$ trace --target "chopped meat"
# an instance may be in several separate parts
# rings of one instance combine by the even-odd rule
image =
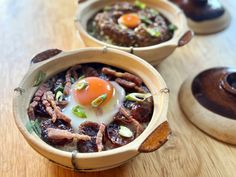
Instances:
[[[142,123],[147,122],[149,122],[151,119],[153,111],[153,104],[151,99],[148,99],[142,102],[137,102],[132,105],[131,108],[130,112],[132,117],[138,121]]]
[[[82,135],[74,133],[72,133],[66,130],[64,130],[53,128],[47,128],[48,136],[49,140],[52,141],[64,140],[65,139],[70,140],[74,139],[88,141],[86,140],[91,140],[91,137],[86,135]]]
[[[64,89],[64,91],[63,91],[65,95],[68,95],[70,93],[71,85],[72,85],[71,80],[72,75],[75,81],[78,80],[78,75],[76,71],[76,70],[81,68],[81,65],[77,65],[69,69],[66,73],[65,80],[66,78],[66,83]]]
[[[107,75],[110,75],[117,78],[122,78],[126,80],[126,81],[130,81],[131,84],[131,82],[138,86],[141,86],[142,82],[143,82],[141,78],[139,78],[139,77],[127,72],[121,73],[123,72],[118,72],[112,69],[105,67],[103,69],[102,67],[102,72]]]
[[[106,126],[103,124],[101,124],[99,128],[99,130],[96,137],[96,141],[98,152],[101,152],[103,149],[104,148],[103,143],[103,138]]]
[[[41,136],[44,141],[50,144],[55,145],[64,145],[69,143],[73,140],[71,139],[66,139],[68,138],[60,139],[49,139],[48,134],[48,128],[52,128],[56,129],[65,130],[69,132],[73,133],[72,127],[67,123],[61,120],[56,120],[56,121],[54,124],[51,119],[47,119],[49,120],[42,121],[41,126]]]
[[[93,77],[91,76],[95,77],[98,77],[99,75],[97,71],[97,70],[92,67],[86,66],[85,65],[82,69],[83,74],[84,72],[85,77]]]
[[[46,111],[45,113],[45,109],[42,105],[40,101],[41,99],[41,98],[45,92],[49,91],[51,88],[50,84],[47,82],[43,84],[42,84],[37,91],[36,91],[32,100],[33,100],[30,105],[28,109],[28,115],[30,119],[34,120],[36,117],[35,118],[35,113],[43,113],[39,115],[42,115],[47,116]]]
[[[142,125],[135,119],[131,115],[129,110],[122,106],[120,109],[120,110],[114,118],[114,120],[124,123],[124,124],[134,126],[131,128],[135,130],[135,137],[138,137],[143,131],[144,130]]]
[[[134,89],[136,85],[135,83],[129,81],[119,78],[118,77],[115,81],[120,85],[123,87],[127,88],[128,89]]]
[[[82,140],[78,141],[77,146],[79,152],[99,152],[103,150],[103,137],[105,129],[105,125],[102,124],[100,125],[96,123],[87,121],[83,123],[79,126],[79,133],[82,134],[87,135],[91,137],[92,137],[92,139],[88,141]]]
[[[57,100],[56,105],[62,109],[66,107],[68,105],[68,101],[64,100],[62,101],[58,101]]]
[[[44,106],[45,104],[46,110],[51,117],[53,122],[54,122],[58,119],[64,120],[65,122],[70,123],[71,121],[71,119],[62,113],[60,109],[56,104],[55,100],[54,99],[54,95],[51,91],[47,91],[49,92],[44,93],[43,98],[42,96],[43,102]]]
[[[96,143],[96,137],[92,137],[90,141],[79,140],[77,143],[77,148],[79,152],[83,153],[94,152],[98,152],[97,146]]]
[[[79,133],[82,134],[83,134],[94,137],[95,136],[96,136],[99,130],[99,124],[98,124],[94,122],[87,121],[85,122],[81,124],[80,123],[79,129]]]

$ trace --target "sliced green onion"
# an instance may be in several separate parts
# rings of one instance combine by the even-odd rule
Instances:
[[[173,25],[175,24],[172,24],[168,25],[168,27],[169,31],[174,32],[176,29],[177,31],[177,26]]]
[[[108,11],[112,9],[111,6],[105,6],[103,10],[106,11]]]
[[[86,80],[82,80],[80,81],[76,84],[76,88],[77,90],[81,90],[85,89],[88,85],[88,82]]]
[[[33,85],[34,87],[40,85],[43,80],[45,79],[46,75],[47,74],[42,71],[39,71],[35,79],[35,81]]]
[[[119,132],[118,133],[122,136],[128,138],[130,138],[134,135],[132,131],[128,128],[124,126],[119,126]]]
[[[80,76],[78,80],[81,80],[85,78],[85,75],[81,75],[83,76]]]
[[[63,99],[63,93],[60,91],[59,90],[56,94],[56,101],[62,101]]]
[[[159,13],[158,10],[154,9],[149,9],[149,13],[150,12],[152,16],[156,16],[160,14]]]
[[[145,26],[142,27],[152,36],[155,37],[159,37],[161,34],[159,30],[160,29],[154,28],[149,28]]]
[[[135,6],[141,9],[145,9],[146,8],[146,4],[141,2],[138,0],[136,0],[134,3]]]
[[[106,99],[107,98],[107,94],[104,94],[98,97],[94,100],[93,100],[91,104],[93,108],[94,106],[95,108],[100,106]]]
[[[73,82],[74,84],[75,80],[72,76],[70,79],[72,84]]]
[[[41,131],[40,124],[38,120],[38,119],[34,120],[31,120],[27,122],[26,127],[26,128],[29,132],[30,133],[35,132],[40,138],[41,134]]]
[[[57,86],[56,87],[54,90],[54,92],[56,92],[61,91],[61,93],[64,89],[63,85],[61,84],[60,84]]]
[[[87,118],[87,116],[84,110],[81,106],[78,105],[72,108],[72,113],[78,117],[81,118]]]
[[[144,101],[148,98],[152,96],[151,93],[144,93],[146,94],[142,93],[130,93],[132,94],[128,94],[126,97],[126,100],[131,101],[143,102]]]
[[[151,25],[153,22],[147,17],[143,15],[140,16],[141,21],[147,24]]]

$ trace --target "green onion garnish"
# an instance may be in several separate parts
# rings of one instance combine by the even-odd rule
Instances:
[[[34,87],[40,85],[43,80],[45,79],[46,75],[47,74],[42,71],[39,71],[35,79],[35,81],[33,85]]]
[[[107,94],[104,94],[98,97],[94,100],[92,101],[91,106],[96,108],[97,107],[98,107],[106,100],[107,96]]]
[[[169,31],[174,32],[176,29],[177,31],[177,26],[176,26],[173,24],[169,24],[168,27]]]
[[[131,138],[133,136],[133,132],[128,128],[124,126],[119,126],[119,130],[118,133],[122,136],[127,138]]]
[[[76,88],[77,90],[81,90],[85,89],[88,85],[88,82],[86,80],[82,80],[80,81],[76,84]]]
[[[141,9],[145,9],[146,8],[146,4],[141,2],[138,0],[136,0],[134,3],[135,6]]]
[[[81,80],[85,78],[85,75],[83,75],[79,77],[78,80]]]
[[[87,116],[84,110],[81,106],[78,105],[72,108],[72,113],[78,117],[83,118],[87,118]]]
[[[161,34],[159,30],[160,29],[154,28],[149,28],[145,26],[142,27],[150,34],[150,35],[155,37],[159,37]]]
[[[143,15],[140,16],[141,21],[147,24],[151,25],[153,22],[147,17]]]
[[[143,102],[144,101],[148,98],[152,96],[151,93],[144,93],[146,94],[142,93],[131,93],[126,96],[126,100],[131,101]]]
[[[56,86],[54,90],[54,92],[56,92],[61,91],[61,93],[64,89],[63,85],[61,84],[60,84]]]
[[[40,123],[37,118],[35,121],[33,120],[28,121],[26,125],[26,129],[30,132],[29,133],[35,132],[39,137],[41,136],[41,132]]]
[[[63,99],[63,93],[60,91],[59,90],[56,94],[56,101],[62,101]]]

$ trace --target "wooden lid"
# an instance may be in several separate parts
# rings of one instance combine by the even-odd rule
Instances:
[[[190,77],[183,83],[179,93],[179,102],[181,107],[183,111],[186,115],[189,120],[199,128],[205,132],[219,140],[232,144],[236,144],[236,83],[236,69],[232,68],[220,67],[206,70],[196,75]]]

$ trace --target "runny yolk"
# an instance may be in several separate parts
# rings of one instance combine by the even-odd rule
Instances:
[[[110,83],[110,82],[104,80],[97,77],[88,77],[84,79],[82,80],[84,80],[88,83],[87,84],[86,88],[78,90],[77,88],[76,90],[76,84],[75,82],[75,87],[73,91],[74,97],[76,101],[80,104],[84,106],[91,106],[91,103],[97,98],[102,95],[106,94],[106,98],[102,104],[100,106],[104,105],[112,98],[114,90],[113,86]]]
[[[141,21],[139,17],[136,13],[130,13],[122,15],[119,19],[118,22],[124,25],[129,28],[134,28],[138,26],[141,22]]]

